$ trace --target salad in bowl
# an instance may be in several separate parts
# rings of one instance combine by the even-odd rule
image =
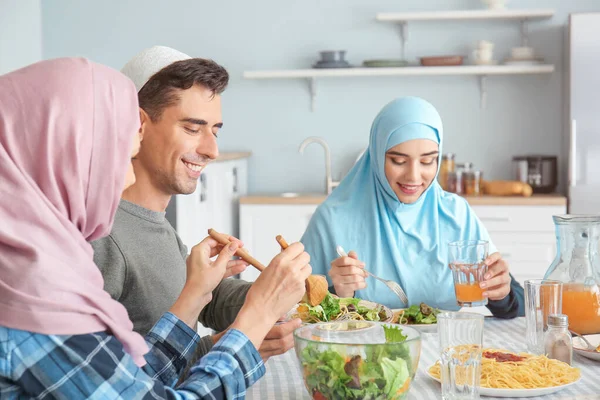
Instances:
[[[314,400],[352,399],[364,399],[379,400],[404,399],[407,395],[418,367],[421,348],[421,337],[419,331],[415,329],[390,323],[367,321],[342,321],[305,325],[294,332],[295,348],[306,388]]]

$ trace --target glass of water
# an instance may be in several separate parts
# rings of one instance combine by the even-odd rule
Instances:
[[[485,261],[488,256],[489,248],[489,242],[484,240],[464,240],[449,243],[449,265],[452,271],[456,296],[458,305],[465,307],[485,306],[489,300],[483,296],[484,290],[480,287],[480,283],[484,280],[484,276],[487,272],[488,268]]]
[[[446,400],[479,399],[479,391],[481,371],[482,344],[483,334],[484,316],[480,314],[461,312],[445,312],[438,315],[438,331],[441,355],[440,360],[441,366],[442,398]]]
[[[526,280],[524,285],[525,293],[526,338],[528,351],[537,355],[541,355],[545,353],[544,344],[544,338],[547,328],[548,315],[562,313],[562,282],[555,280],[534,279],[536,280]]]

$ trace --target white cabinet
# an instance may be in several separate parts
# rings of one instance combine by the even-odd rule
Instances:
[[[251,204],[241,204],[240,209],[240,238],[246,247],[256,259],[266,265],[280,252],[280,247],[274,238],[280,234],[290,243],[299,241],[317,207],[317,203],[313,205]],[[254,281],[260,273],[250,266],[241,274],[241,278],[248,281]]]
[[[472,206],[473,209],[489,232],[491,238],[498,250],[506,260],[515,279],[523,285],[525,279],[541,279],[556,255],[556,242],[554,226],[552,216],[566,214],[566,205],[553,205],[551,206]]]
[[[210,210],[209,220],[212,228],[218,231],[238,237],[239,235],[239,198],[247,193],[247,162],[244,158],[243,160],[235,160],[218,162],[211,166],[212,169],[208,175],[208,187]]]
[[[556,254],[554,230],[552,215],[566,214],[566,206],[521,205],[500,206],[492,205],[477,205],[472,208],[488,230],[495,245],[508,262],[514,276],[522,285],[525,279],[542,278]],[[266,265],[280,250],[275,238],[279,234],[283,235],[288,242],[298,241],[304,232],[312,215],[317,208],[317,204],[241,204],[240,209],[240,238],[251,252],[253,256]],[[254,281],[259,273],[252,268],[248,268],[241,276],[245,280]]]
[[[208,229],[212,228],[220,232],[233,235],[239,235],[239,218],[238,214],[239,206],[239,198],[247,193],[247,159],[235,159],[237,160],[219,161],[210,164],[200,176],[196,191],[189,195],[175,195],[175,227],[183,242],[189,249],[206,237]]]

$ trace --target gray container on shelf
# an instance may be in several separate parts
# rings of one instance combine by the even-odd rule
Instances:
[[[336,51],[320,51],[319,53],[321,57],[321,61],[320,59],[319,62],[327,63],[336,62],[346,62],[345,58],[346,50],[340,50]]]
[[[323,51],[319,52],[321,59],[314,64],[312,68],[346,68],[353,67],[345,60],[346,50],[338,50],[336,51]]]

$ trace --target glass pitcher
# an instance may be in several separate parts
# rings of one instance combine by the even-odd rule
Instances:
[[[600,260],[599,256],[600,236],[600,215],[563,215],[554,217],[557,245],[557,255],[545,275],[545,279],[560,280],[563,284],[563,297],[562,312],[569,317],[569,329],[581,334],[591,334],[600,333]]]

